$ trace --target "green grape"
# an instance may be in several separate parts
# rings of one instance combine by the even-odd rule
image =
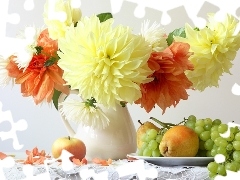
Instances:
[[[153,150],[157,149],[159,145],[156,140],[151,140],[148,145],[148,148],[152,150]]]
[[[187,121],[184,125],[194,130],[195,128],[195,122],[191,121]]]
[[[221,124],[221,120],[219,119],[215,119],[212,123],[213,127],[214,125],[218,125],[217,126]]]
[[[199,136],[204,130],[205,129],[201,126],[195,126],[194,130]]]
[[[211,134],[210,131],[205,131],[200,134],[200,138],[201,140],[206,141],[209,139],[210,139],[211,136],[209,135]]]
[[[237,170],[238,172],[240,169],[240,163],[236,161],[233,160],[231,163],[233,163]]]
[[[160,131],[162,132],[160,133],[165,134],[168,129],[165,128]]]
[[[230,136],[225,139],[229,142],[233,141],[235,137],[234,134],[235,133],[230,132]]]
[[[240,132],[239,132],[235,134],[235,140],[240,141]]]
[[[238,132],[238,127],[236,126],[234,127],[230,127],[230,131],[235,134]]]
[[[188,121],[191,121],[196,122],[197,118],[195,117],[197,116],[191,115],[188,117]]]
[[[217,172],[219,175],[226,176],[226,170],[224,165],[223,164],[219,164],[217,170]]]
[[[219,135],[218,131],[211,131],[211,138],[213,141],[217,138],[220,137],[220,133]]]
[[[216,146],[220,146],[220,141],[224,139],[223,137],[217,137],[214,141],[214,142]]]
[[[150,140],[151,139],[155,139],[158,133],[157,130],[153,129],[150,129],[150,130],[146,132]]]
[[[234,151],[232,155],[233,156],[233,160],[239,163],[240,163],[240,151]]]
[[[159,144],[160,143],[163,137],[163,135],[159,134],[158,134],[156,138],[156,140]]]
[[[215,173],[217,173],[218,168],[219,164],[215,162],[210,162],[207,166],[207,168],[210,172]]]
[[[200,119],[196,121],[195,126],[199,126],[203,127],[205,124],[203,119]]]
[[[160,157],[161,155],[160,151],[158,150],[160,149],[156,149],[152,151],[152,157]]]
[[[211,152],[211,150],[208,150],[206,153],[207,158],[208,157],[212,157]]]
[[[207,124],[204,125],[204,130],[209,131],[211,130],[212,126],[213,125]]]
[[[218,127],[218,131],[219,133],[223,133],[227,131],[228,127],[228,125],[226,124],[220,124]]]
[[[205,149],[208,150],[212,150],[214,143],[215,142],[211,139],[208,139],[204,144]]]
[[[235,150],[240,150],[240,141],[233,141],[232,143]]]
[[[233,146],[232,143],[228,143],[227,147],[226,145],[226,150],[228,151],[232,151],[233,150]]]
[[[143,142],[141,148],[142,149],[144,149],[148,147],[148,142]]]
[[[212,180],[213,179],[216,177],[217,173],[209,172],[209,176]]]
[[[156,139],[148,135],[146,135],[145,142],[151,142],[149,141]]]
[[[219,146],[217,149],[217,153],[219,154],[226,155],[227,154],[226,149],[225,147]]]
[[[218,127],[219,126],[215,125],[211,127],[211,132],[214,131],[218,131]]]
[[[146,141],[147,139],[147,134],[145,133],[146,134],[142,134],[141,137],[141,141],[146,142],[148,141]]]
[[[229,162],[225,164],[225,169],[230,171],[237,172],[238,171],[237,167],[234,163],[230,162]]]
[[[145,148],[143,151],[143,156],[148,156],[149,158],[152,154],[152,150],[148,148]]]
[[[213,157],[215,156],[219,153],[217,153],[217,148],[213,148],[211,151],[212,158]]]
[[[221,139],[219,143],[219,146],[226,148],[226,147],[228,144],[227,140],[223,139]]]
[[[212,125],[212,119],[211,118],[207,118],[205,119],[204,120],[204,124],[206,125],[209,124],[207,125]]]

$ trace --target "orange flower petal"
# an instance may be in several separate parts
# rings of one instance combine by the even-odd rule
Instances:
[[[8,69],[8,74],[9,76],[14,78],[18,77],[18,75],[23,71],[19,70],[19,69],[17,65],[14,61],[14,59],[17,57],[13,55],[9,57],[10,60],[7,66],[6,67],[7,71]]]
[[[148,63],[150,68],[155,71],[151,77],[154,77],[154,80],[150,82],[145,84],[141,84],[142,97],[134,103],[139,104],[148,112],[149,112],[157,105],[162,109],[164,114],[167,107],[174,106],[174,107],[178,104],[181,99],[185,100],[189,98],[186,90],[191,88],[192,84],[186,76],[184,72],[187,70],[193,70],[193,65],[188,59],[192,53],[189,53],[189,48],[190,46],[186,43],[174,42],[162,52],[153,52],[150,57]],[[155,64],[158,63],[158,65]]]
[[[2,152],[1,152],[0,153],[0,160],[2,160],[8,156],[4,153]]]
[[[47,55],[48,57],[53,56],[55,56],[56,52],[58,49],[58,44],[57,40],[52,40],[49,36],[49,34],[48,29],[44,29],[40,34],[37,41],[37,45],[43,47],[42,53]]]
[[[107,166],[112,163],[112,160],[110,159],[106,160],[98,158],[95,158],[91,161],[94,163],[99,164],[103,166]]]

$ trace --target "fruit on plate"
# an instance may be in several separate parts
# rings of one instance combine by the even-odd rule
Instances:
[[[59,158],[61,154],[63,149],[69,152],[69,153],[73,154],[73,157],[69,158],[72,160],[74,158],[81,160],[85,157],[86,153],[86,147],[84,143],[84,142],[77,138],[74,138],[69,136],[67,137],[62,137],[55,140],[52,145],[52,154],[55,159]]]
[[[142,124],[140,120],[137,121],[140,123],[140,126],[137,130],[137,148],[140,149],[143,143],[142,139],[142,135],[144,135],[145,134],[147,130],[152,129],[154,129],[158,131],[161,129],[159,128],[155,125],[152,123],[148,121],[147,121],[143,123]]]
[[[160,143],[159,148],[162,155],[166,157],[192,157],[196,156],[197,153],[199,148],[199,140],[198,136],[192,129],[187,127],[183,125],[178,125],[173,127],[172,127],[168,130],[166,132],[163,137],[161,142]]]

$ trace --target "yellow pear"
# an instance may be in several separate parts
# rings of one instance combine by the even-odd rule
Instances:
[[[137,130],[137,145],[138,149],[140,149],[142,145],[143,141],[141,139],[142,135],[145,134],[148,129],[154,129],[158,131],[161,129],[159,128],[155,125],[152,123],[148,121],[147,121],[143,123],[142,124],[140,120],[137,121],[141,124],[140,126]]]
[[[197,134],[191,129],[183,125],[180,125],[172,127],[168,130],[167,130],[163,137],[161,143],[160,141],[159,149],[162,155],[166,157],[192,157],[196,156],[197,153],[199,148],[199,139]]]

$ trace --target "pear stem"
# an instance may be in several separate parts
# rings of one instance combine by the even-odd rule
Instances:
[[[143,124],[139,119],[138,121],[142,126]]]

